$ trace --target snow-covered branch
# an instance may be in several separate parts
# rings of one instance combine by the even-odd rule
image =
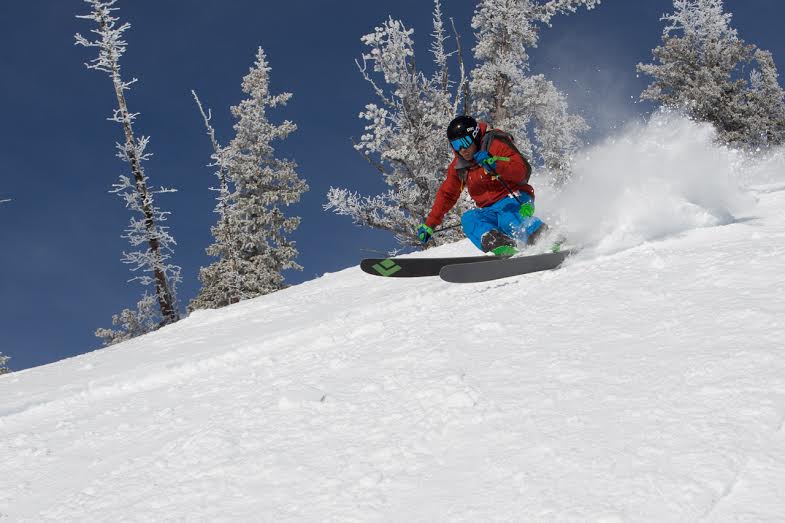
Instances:
[[[327,195],[326,210],[350,217],[354,223],[390,231],[404,245],[419,244],[415,231],[428,213],[434,196],[446,173],[451,156],[443,131],[454,116],[460,95],[453,94],[454,86],[449,79],[449,59],[456,53],[445,48],[446,37],[440,0],[434,0],[432,53],[436,71],[430,78],[418,71],[414,61],[413,31],[397,20],[391,18],[362,39],[368,49],[358,64],[361,74],[370,84],[378,99],[378,103],[368,103],[359,116],[366,123],[363,134],[353,145],[376,171],[381,173],[390,190],[381,196],[363,197],[347,189],[331,188]],[[460,238],[456,230],[437,237],[434,245]],[[461,201],[459,209],[468,208],[468,202]]]
[[[584,7],[590,10],[598,6],[602,0],[551,0],[543,4],[534,4],[532,12],[533,18],[547,25],[550,25],[551,19],[558,14],[568,14],[575,13],[579,8]]]

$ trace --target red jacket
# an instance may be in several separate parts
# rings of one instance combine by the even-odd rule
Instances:
[[[430,213],[424,223],[430,227],[434,228],[441,224],[444,216],[455,204],[465,186],[478,207],[487,207],[510,195],[502,184],[487,173],[475,162],[467,162],[456,152],[455,157],[449,166],[447,176],[438,191]],[[491,156],[509,158],[509,161],[496,161],[495,170],[513,191],[525,192],[534,198],[534,190],[527,182],[531,173],[529,165],[519,153],[500,139],[494,139],[487,149]],[[481,140],[487,129],[487,123],[480,122]],[[465,183],[461,177],[459,171],[465,172]]]

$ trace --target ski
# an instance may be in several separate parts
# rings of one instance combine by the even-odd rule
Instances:
[[[495,256],[479,255],[480,256],[462,257],[422,258],[379,258],[363,259],[360,265],[362,271],[375,276],[403,278],[410,277],[438,276],[444,267],[454,264],[471,264],[481,262],[496,262],[504,258]]]
[[[440,271],[440,277],[445,281],[455,283],[469,283],[482,282],[547,270],[556,269],[573,252],[569,250],[522,256],[505,259],[496,259],[489,263],[461,263],[444,266]]]

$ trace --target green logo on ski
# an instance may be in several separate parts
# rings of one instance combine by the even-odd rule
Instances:
[[[398,265],[391,259],[387,259],[373,266],[373,269],[382,276],[389,277],[403,269]]]

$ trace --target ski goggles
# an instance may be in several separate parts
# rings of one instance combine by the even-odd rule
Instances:
[[[467,135],[457,139],[453,140],[450,142],[454,150],[457,152],[464,148],[469,148],[473,143],[472,137]]]

